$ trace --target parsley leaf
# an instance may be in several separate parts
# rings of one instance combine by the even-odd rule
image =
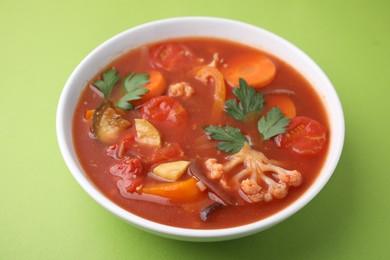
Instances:
[[[97,80],[93,83],[103,94],[105,99],[108,99],[111,94],[113,87],[119,80],[120,78],[116,70],[112,69],[111,69],[109,70],[108,70],[102,74],[103,80]]]
[[[138,89],[144,86],[149,83],[149,74],[145,73],[136,74],[133,72],[132,72],[124,79],[124,83],[123,84],[127,92],[129,92],[135,89]]]
[[[275,107],[272,107],[272,109],[268,111],[266,117],[262,116],[258,122],[258,129],[259,131],[262,135],[264,140],[268,140],[272,137],[285,132],[288,125],[291,120],[291,119],[285,117],[279,108]]]
[[[136,74],[132,72],[124,79],[123,84],[123,86],[126,91],[126,93],[116,104],[116,106],[122,109],[126,110],[130,110],[134,108],[134,107],[129,101],[142,99],[140,98],[150,90],[147,89],[142,87],[149,83],[149,74],[145,73]]]
[[[237,101],[238,100],[232,99],[231,100],[227,100],[225,103],[225,111],[235,119],[241,121],[242,121],[245,119],[245,115],[241,109]]]
[[[239,99],[239,103],[234,99],[225,101],[225,111],[230,115],[237,120],[243,121],[248,114],[255,112],[260,112],[263,108],[264,100],[263,96],[259,93],[257,93],[253,87],[249,87],[247,83],[244,79],[240,78],[239,81],[239,87],[234,87],[233,94]]]
[[[239,152],[242,148],[245,142],[249,143],[248,139],[244,136],[240,130],[236,128],[228,126],[223,127],[213,126],[208,126],[204,128],[205,132],[209,134],[212,139],[220,141],[217,146],[217,149],[233,154]]]

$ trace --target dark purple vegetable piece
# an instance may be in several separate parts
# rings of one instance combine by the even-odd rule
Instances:
[[[243,201],[241,200],[236,199],[233,197],[217,184],[207,178],[203,173],[199,166],[197,161],[193,161],[190,166],[189,169],[189,173],[200,181],[212,192],[224,203],[227,205],[243,205]]]
[[[205,222],[209,217],[209,215],[217,209],[224,206],[224,205],[218,202],[215,202],[207,206],[203,209],[201,210],[200,215],[201,220]]]

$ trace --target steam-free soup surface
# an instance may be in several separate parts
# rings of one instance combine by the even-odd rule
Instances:
[[[263,219],[285,208],[301,196],[312,184],[317,177],[326,158],[329,135],[329,128],[323,104],[308,82],[290,66],[278,58],[250,47],[223,40],[204,38],[187,38],[160,42],[135,49],[114,61],[96,75],[85,87],[76,108],[73,123],[73,138],[78,158],[87,175],[110,200],[132,213],[156,222],[172,226],[199,229],[211,229],[237,226]]]

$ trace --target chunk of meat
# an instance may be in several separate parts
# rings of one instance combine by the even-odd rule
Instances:
[[[168,88],[168,95],[172,97],[183,97],[187,98],[192,96],[195,92],[193,87],[186,82],[178,82],[180,83],[171,84]]]

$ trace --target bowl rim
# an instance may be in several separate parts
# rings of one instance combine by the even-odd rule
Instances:
[[[122,219],[142,229],[162,236],[181,240],[196,241],[218,241],[242,237],[262,231],[288,218],[305,206],[320,192],[333,174],[341,155],[344,142],[345,126],[342,106],[335,89],[329,79],[318,65],[305,53],[297,47],[283,38],[271,32],[257,26],[235,20],[223,18],[200,16],[188,16],[163,19],[139,25],[128,29],[110,38],[91,51],[76,67],[66,82],[59,99],[56,116],[56,127],[58,143],[65,162],[70,172],[82,188],[97,202],[106,209]],[[293,52],[318,74],[322,83],[326,86],[332,106],[331,111],[327,108],[328,119],[332,129],[337,129],[331,135],[327,160],[318,178],[304,194],[287,207],[267,218],[251,223],[235,227],[219,229],[195,229],[175,227],[158,223],[145,219],[125,210],[104,196],[93,184],[84,173],[74,153],[72,135],[69,131],[72,127],[68,124],[72,121],[73,113],[68,113],[69,102],[76,104],[78,100],[72,100],[75,91],[81,92],[85,85],[79,86],[78,91],[74,89],[80,73],[102,52],[111,45],[116,44],[129,35],[137,31],[149,31],[156,27],[160,28],[177,24],[186,25],[192,23],[200,23],[235,26],[246,30],[255,31],[270,38],[275,41],[279,42],[289,50]],[[104,58],[112,61],[116,57],[108,56]],[[138,46],[132,46],[122,52],[126,52]],[[330,112],[335,120],[331,121]],[[94,75],[99,72],[95,69]],[[170,39],[179,37],[166,37]],[[121,53],[116,53],[117,58]]]

